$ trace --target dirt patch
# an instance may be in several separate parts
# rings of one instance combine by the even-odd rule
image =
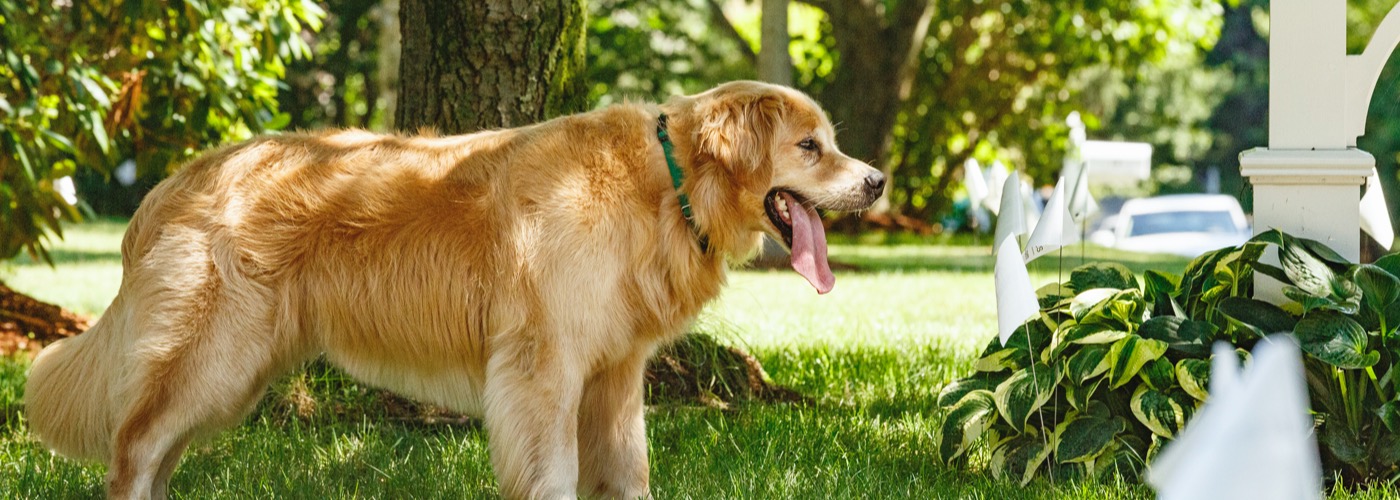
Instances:
[[[83,332],[91,326],[91,320],[84,316],[38,300],[15,291],[0,282],[0,356],[9,355],[21,351],[36,352],[45,345]]]

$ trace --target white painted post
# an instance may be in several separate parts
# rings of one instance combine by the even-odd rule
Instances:
[[[1254,227],[1256,233],[1277,229],[1326,243],[1343,256],[1356,261],[1360,254],[1360,187],[1375,166],[1374,156],[1355,148],[1356,136],[1363,134],[1367,108],[1380,70],[1400,39],[1400,9],[1393,9],[1386,17],[1362,56],[1346,56],[1346,0],[1273,0],[1270,9],[1270,95],[1268,147],[1249,150],[1240,154],[1241,174],[1249,179],[1254,189]],[[1275,302],[1284,301],[1278,281],[1256,274],[1256,297]]]

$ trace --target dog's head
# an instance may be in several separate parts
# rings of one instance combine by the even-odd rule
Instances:
[[[733,230],[754,233],[767,233],[790,249],[793,267],[821,293],[827,293],[835,283],[827,259],[824,227],[817,209],[848,211],[867,209],[883,194],[885,176],[868,164],[845,155],[837,148],[834,129],[823,110],[807,95],[789,88],[756,82],[731,82],[692,98],[696,123],[691,127],[692,153],[697,161],[722,178],[711,186],[696,185],[697,203],[716,202],[727,205],[734,221],[714,220],[711,225],[730,224]],[[706,187],[728,193],[704,193]]]

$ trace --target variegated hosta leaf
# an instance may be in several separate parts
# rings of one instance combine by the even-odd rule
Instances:
[[[1005,380],[1006,375],[999,376],[983,373],[956,380],[944,386],[939,395],[937,401],[938,406],[947,408],[954,405],[961,401],[965,395],[975,390],[986,390],[990,392],[1001,382]]]
[[[1109,350],[1109,346],[1099,345],[1089,345],[1079,350],[1065,363],[1067,375],[1073,382],[1081,384],[1091,378],[1102,374],[1108,370],[1109,366],[1107,357]]]
[[[1070,305],[1070,314],[1076,319],[1081,319],[1093,309],[1117,294],[1121,290],[1109,288],[1097,288],[1080,292],[1074,298]]]
[[[1016,481],[1023,486],[1029,483],[1037,471],[1044,463],[1050,454],[1054,443],[1049,443],[1038,434],[1027,434],[1007,441],[994,449],[989,466],[996,478],[1004,480],[1011,479]]]
[[[1136,332],[1144,338],[1166,342],[1169,348],[1190,356],[1200,357],[1208,355],[1210,349],[1209,342],[1213,335],[1213,326],[1208,323],[1175,316],[1158,316],[1145,321]]]
[[[1315,256],[1299,243],[1285,239],[1279,251],[1279,257],[1283,268],[1292,284],[1311,295],[1319,297],[1329,297],[1332,293],[1332,282],[1336,274],[1320,259]]]
[[[1157,390],[1164,391],[1168,390],[1177,385],[1175,373],[1173,365],[1167,359],[1159,358],[1148,363],[1140,370],[1139,375],[1142,380],[1149,386]]]
[[[1130,405],[1131,409],[1140,422],[1155,434],[1167,438],[1173,438],[1185,423],[1187,416],[1187,409],[1166,393],[1152,389],[1146,385],[1141,385],[1133,394]]]
[[[1230,297],[1223,300],[1219,305],[1218,310],[1233,319],[1250,326],[1257,335],[1263,336],[1283,332],[1291,332],[1297,323],[1297,319],[1276,305],[1259,300],[1242,297]]]
[[[1109,369],[1110,388],[1115,389],[1125,384],[1132,379],[1145,364],[1161,357],[1167,351],[1167,344],[1161,341],[1143,338],[1137,335],[1131,335],[1111,345],[1107,358]]]
[[[1374,350],[1368,350],[1369,337],[1360,324],[1349,317],[1329,311],[1320,311],[1310,314],[1298,323],[1294,331],[1302,350],[1324,362],[1343,369],[1353,369],[1373,366],[1379,361],[1380,353]]]
[[[996,406],[1001,415],[1013,429],[1019,432],[1025,428],[1028,417],[1052,398],[1054,386],[1058,383],[1056,370],[1044,364],[1036,364],[1031,367],[1017,372],[997,387],[994,394]]]
[[[939,451],[945,463],[955,459],[965,453],[968,448],[988,428],[994,423],[997,417],[992,391],[979,389],[967,393],[949,411],[943,423]]]
[[[1023,352],[1015,348],[1005,348],[982,357],[975,361],[973,367],[975,371],[982,372],[997,372],[1005,370],[1014,370],[1018,368],[1022,365],[1021,360],[1025,357]]]
[[[1095,378],[1082,384],[1069,383],[1064,385],[1065,394],[1068,401],[1074,409],[1082,411],[1089,405],[1093,396],[1104,380],[1103,378]]]
[[[1055,452],[1057,461],[1061,463],[1078,463],[1091,460],[1107,449],[1117,434],[1125,429],[1126,425],[1122,420],[1087,412],[1081,412],[1068,418],[1056,427],[1057,443]],[[1094,402],[1092,406],[1103,406],[1102,403]],[[1105,406],[1103,413],[1107,413]]]
[[[1366,264],[1360,264],[1352,269],[1352,279],[1362,292],[1364,302],[1369,309],[1379,314],[1383,312],[1386,307],[1400,299],[1400,279],[1384,269],[1374,265]]]
[[[1187,394],[1200,401],[1205,401],[1208,395],[1208,389],[1210,369],[1210,361],[1203,359],[1181,359],[1175,367],[1175,371],[1178,383]]]
[[[1115,263],[1092,263],[1075,268],[1071,273],[1068,284],[1071,289],[1082,291],[1098,288],[1129,289],[1138,287],[1137,281],[1131,270],[1121,264]]]

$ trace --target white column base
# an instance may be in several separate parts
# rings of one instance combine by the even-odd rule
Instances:
[[[1258,148],[1240,154],[1241,174],[1249,179],[1254,191],[1254,231],[1256,235],[1274,228],[1290,234],[1323,242],[1344,257],[1354,261],[1360,257],[1360,217],[1359,204],[1362,186],[1376,164],[1374,157],[1367,152],[1354,148],[1342,150],[1278,150]],[[1256,272],[1255,285],[1255,298],[1276,303],[1286,302],[1279,282]],[[1278,265],[1277,252],[1270,251],[1262,258],[1265,262]]]

